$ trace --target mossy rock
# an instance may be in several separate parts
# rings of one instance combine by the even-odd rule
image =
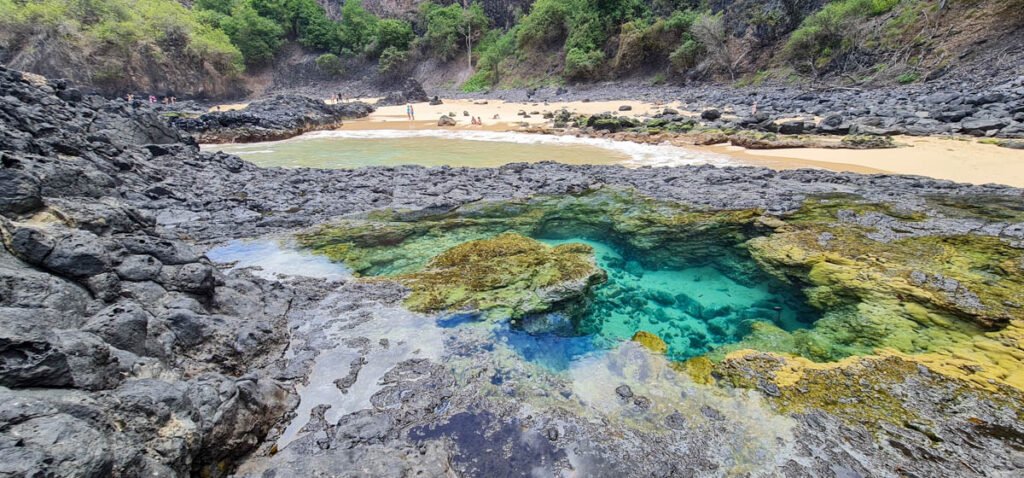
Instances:
[[[571,302],[584,300],[591,287],[606,281],[606,273],[595,265],[592,248],[586,245],[573,243],[552,247],[516,233],[505,233],[492,238],[470,241],[447,250],[430,261],[423,270],[395,277],[412,291],[405,304],[412,310],[427,312],[463,309],[495,313],[515,319],[530,314],[552,311]]]
[[[641,330],[635,333],[631,339],[632,341],[637,343],[654,353],[661,354],[667,353],[668,349],[666,342],[657,335],[646,331]]]

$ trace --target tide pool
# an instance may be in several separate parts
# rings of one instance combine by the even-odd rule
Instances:
[[[805,327],[817,317],[791,290],[785,290],[767,280],[760,280],[753,284],[738,283],[712,266],[706,265],[676,269],[650,269],[624,256],[610,245],[584,238],[543,240],[546,244],[585,243],[593,248],[597,265],[608,273],[608,282],[594,289],[592,300],[576,328],[579,335],[594,335],[594,343],[608,348],[631,338],[638,332],[645,331],[656,335],[668,344],[668,358],[680,360],[704,354],[717,347],[740,341],[750,330],[750,324],[755,321],[771,322],[785,331]]]

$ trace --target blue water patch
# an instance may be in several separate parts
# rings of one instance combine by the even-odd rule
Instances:
[[[257,239],[255,240],[233,240],[208,250],[206,254],[211,261],[222,263],[234,263],[234,268],[259,267],[266,276],[281,274],[330,279],[340,279],[352,277],[351,271],[341,263],[332,262],[324,256],[312,254],[303,250],[286,247],[279,241],[267,239]]]
[[[498,327],[494,333],[495,340],[506,345],[525,360],[541,365],[553,371],[563,371],[568,369],[573,362],[585,356],[596,353],[600,353],[607,349],[607,344],[602,344],[601,337],[594,335],[566,336],[553,333],[532,333],[519,329],[513,328],[507,323]]]
[[[481,317],[479,313],[464,313],[456,313],[441,317],[437,319],[437,325],[443,328],[454,328],[469,323],[477,322],[481,320]]]
[[[677,269],[652,269],[631,257],[626,257],[610,245],[581,237],[542,241],[551,245],[575,242],[588,244],[593,248],[597,265],[608,273],[608,282],[594,289],[591,302],[575,327],[577,335],[588,337],[591,344],[609,346],[631,339],[636,332],[645,331],[659,336],[668,346],[668,356],[676,361],[702,355],[717,347],[739,341],[750,332],[751,324],[756,321],[770,322],[786,331],[805,327],[817,318],[816,312],[805,305],[802,295],[791,287],[777,283],[768,277],[752,277],[741,283],[716,268],[713,261],[700,265]],[[542,356],[552,356],[555,362],[576,352],[530,352]],[[749,271],[757,268],[735,266],[736,270]],[[555,346],[563,342],[553,342],[546,345]],[[719,263],[726,259],[716,258]]]

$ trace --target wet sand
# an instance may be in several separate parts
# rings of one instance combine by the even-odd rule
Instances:
[[[874,150],[855,150],[808,148],[765,150],[752,150],[726,145],[691,148],[727,155],[741,163],[780,170],[802,168],[813,168],[870,174],[887,173],[919,175],[975,184],[996,183],[1024,188],[1024,151],[1003,148],[970,138],[916,137],[896,137],[901,148]],[[620,101],[521,103],[496,100],[473,100],[449,99],[440,105],[432,106],[425,103],[414,104],[415,122],[407,119],[405,105],[383,106],[366,118],[346,122],[341,130],[379,130],[388,129],[411,130],[437,129],[437,119],[452,112],[457,125],[444,129],[465,130],[504,131],[548,123],[542,114],[565,108],[576,114],[589,115],[614,111],[617,115],[641,118],[656,114],[666,107],[685,113],[694,113],[681,110],[678,102],[660,104],[626,100]],[[220,106],[222,110],[242,108],[244,103]],[[470,125],[472,115],[481,118],[483,125]],[[630,107],[630,111],[617,111],[623,104]],[[364,98],[359,101],[375,102],[376,98]],[[528,118],[517,115],[521,111],[527,112]]]

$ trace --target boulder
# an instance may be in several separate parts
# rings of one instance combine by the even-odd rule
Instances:
[[[1006,119],[1000,118],[983,118],[979,119],[971,119],[962,121],[960,129],[963,132],[974,135],[984,135],[985,132],[992,130],[997,130],[1005,127],[1010,124]]]
[[[409,103],[420,103],[429,101],[430,99],[419,82],[413,78],[407,78],[403,84],[401,90],[388,93],[385,97],[377,101],[376,106],[388,106],[401,105]]]
[[[701,114],[701,118],[708,121],[713,121],[718,120],[722,116],[721,112],[717,109],[705,109]]]
[[[439,119],[436,126],[447,127],[456,126],[456,120],[451,117],[447,115],[442,115]]]
[[[31,212],[43,206],[39,183],[36,179],[26,174],[10,168],[4,167],[0,169],[0,214],[21,214]],[[1,152],[0,157],[4,156]]]
[[[96,235],[79,230],[58,239],[49,255],[42,261],[45,267],[61,275],[76,278],[86,277],[102,273],[109,269],[111,264],[110,254]]]

